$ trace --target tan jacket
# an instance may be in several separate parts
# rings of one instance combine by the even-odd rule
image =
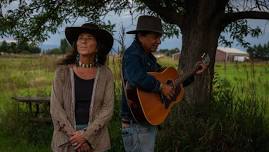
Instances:
[[[67,135],[73,133],[75,130],[75,107],[74,84],[74,74],[72,68],[64,65],[62,65],[57,67],[54,80],[51,94],[50,107],[50,111],[53,123],[54,129],[51,146],[54,152],[74,152],[73,147],[69,144],[67,144],[69,139]],[[114,81],[112,73],[110,69],[105,66],[99,66],[97,70],[96,76],[93,88],[92,97],[90,108],[89,121],[88,126],[86,130],[83,135],[88,141],[94,149],[94,152],[105,151],[111,148],[109,135],[107,125],[112,116],[113,112],[114,100]]]

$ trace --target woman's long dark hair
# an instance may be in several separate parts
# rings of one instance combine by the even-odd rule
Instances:
[[[75,40],[72,47],[72,49],[63,59],[58,62],[58,65],[65,65],[72,64],[76,64],[77,61],[76,60],[78,54],[76,42]],[[102,51],[105,47],[104,45],[99,42],[101,41],[96,40],[97,42],[97,52],[95,57],[95,61],[97,66],[100,65],[104,65],[106,61],[107,57],[107,54]]]

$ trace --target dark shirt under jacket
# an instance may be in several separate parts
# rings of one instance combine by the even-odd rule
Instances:
[[[156,58],[150,53],[146,53],[140,44],[135,40],[134,40],[130,47],[125,51],[123,56],[122,63],[122,67],[123,77],[124,81],[128,81],[129,84],[133,87],[137,87],[142,89],[146,91],[149,91],[159,93],[160,91],[160,82],[157,80],[152,76],[147,74],[147,72],[156,72],[161,70],[161,67],[157,62]],[[126,98],[124,92],[123,88],[122,94],[121,111],[121,117],[125,119],[133,120],[133,118],[127,104]],[[183,82],[184,86],[191,83],[194,79],[194,77],[192,77]]]
[[[74,73],[75,87],[75,116],[76,124],[88,124],[89,118],[89,113],[91,101],[92,93],[93,89],[94,79],[86,80],[82,79],[79,77]]]

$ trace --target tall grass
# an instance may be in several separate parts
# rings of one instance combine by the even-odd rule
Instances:
[[[246,95],[250,93],[255,94],[260,97],[269,99],[269,94],[267,93],[269,88],[269,65],[267,64],[251,63],[243,63],[237,64],[231,63],[229,64],[228,64],[226,69],[225,69],[223,64],[216,64],[216,71],[222,79],[223,78],[224,78],[228,80],[234,88],[236,93],[238,96],[242,96]]]
[[[112,71],[114,76],[115,81],[114,82],[115,87],[114,89],[115,93],[115,97],[114,114],[112,120],[109,125],[109,130],[111,139],[112,147],[110,151],[113,152],[119,152],[124,151],[122,138],[121,137],[121,122],[120,111],[121,93],[121,88],[122,90],[121,81],[121,58],[113,56],[110,56],[109,60],[108,65]]]

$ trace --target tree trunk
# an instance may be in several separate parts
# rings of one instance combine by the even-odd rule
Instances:
[[[194,67],[195,63],[199,60],[201,55],[205,52],[209,54],[210,58],[210,63],[208,68],[203,74],[195,76],[195,81],[189,86],[185,87],[186,95],[185,99],[190,103],[197,105],[207,105],[210,101],[210,97],[212,89],[212,82],[214,75],[214,67],[216,50],[218,43],[218,38],[220,34],[220,29],[217,24],[212,23],[212,20],[208,22],[205,21],[198,23],[201,19],[201,15],[199,19],[195,17],[191,18],[192,19],[184,23],[182,29],[182,52],[179,67],[185,73],[191,71]]]

